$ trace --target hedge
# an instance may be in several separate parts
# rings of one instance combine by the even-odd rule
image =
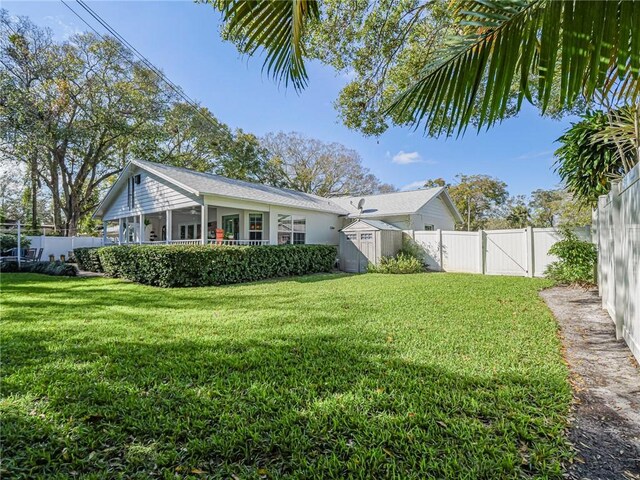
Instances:
[[[98,253],[98,248],[77,248],[73,250],[74,256],[80,270],[95,272],[103,272],[101,265]]]
[[[316,245],[249,246],[185,246],[175,245],[161,246],[143,245],[141,246],[113,246],[90,249],[94,252],[76,252],[76,258],[83,269],[101,270],[109,276],[123,278],[144,284],[163,287],[184,287],[218,285],[248,282],[270,278],[328,272],[333,269],[337,255],[336,246]],[[94,261],[96,254],[100,262]]]
[[[46,261],[38,262],[22,262],[19,269],[17,261],[10,261],[0,263],[0,271],[4,273],[37,273],[54,276],[75,276],[79,273],[75,266],[68,263],[63,263],[59,261],[51,262]]]

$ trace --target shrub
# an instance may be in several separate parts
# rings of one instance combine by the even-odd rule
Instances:
[[[594,275],[597,258],[597,250],[594,244],[589,242],[580,240],[575,233],[567,229],[562,231],[563,239],[555,244],[549,249],[549,253],[558,257],[559,260],[550,264],[545,271],[545,276],[561,283],[568,284],[579,284],[590,285],[595,283]]]
[[[9,262],[2,262],[0,265],[0,271],[4,273],[36,273],[54,276],[76,276],[78,272],[77,268],[73,265],[59,261],[53,262],[41,261],[43,262],[28,262],[22,263],[19,269],[17,261],[11,261]]]
[[[0,251],[4,252],[5,251],[10,250],[18,246],[17,238],[17,234],[7,233],[0,233]],[[21,248],[28,248],[30,245],[30,240],[23,235],[21,235]]]
[[[77,263],[80,270],[88,271],[93,272],[103,272],[99,257],[98,248],[78,248],[73,251],[75,259]]]
[[[382,257],[379,265],[370,264],[368,268],[368,272],[373,273],[396,274],[404,274],[419,273],[425,270],[423,263],[416,257],[405,252],[401,251],[394,257]]]
[[[141,246],[113,246],[98,248],[97,252],[102,269],[108,276],[119,277],[145,284],[163,287],[185,287],[229,284],[255,281],[270,278],[332,271],[337,253],[336,247],[321,245],[247,246],[181,246],[177,245],[161,246],[143,245]]]

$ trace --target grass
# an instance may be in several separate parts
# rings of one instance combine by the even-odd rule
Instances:
[[[536,293],[549,284],[546,280],[454,274],[378,275],[322,275],[236,286],[189,289],[161,289],[102,278],[63,279],[29,274],[2,274],[2,478],[154,478],[503,478],[560,477],[569,452],[564,433],[571,394],[557,336],[557,324]]]

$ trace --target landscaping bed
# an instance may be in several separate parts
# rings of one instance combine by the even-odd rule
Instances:
[[[562,478],[562,464],[571,453],[564,431],[571,395],[554,320],[537,291],[550,284],[547,280],[455,274],[363,275],[324,274],[243,285],[205,288],[159,289],[108,278],[58,278],[29,274],[2,274],[3,368],[0,410],[3,420],[3,478],[147,478],[151,477],[262,478]]]

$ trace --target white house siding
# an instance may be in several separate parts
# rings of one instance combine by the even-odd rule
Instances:
[[[113,220],[124,217],[137,215],[141,213],[145,214],[159,212],[169,209],[173,209],[196,206],[200,204],[199,198],[187,192],[183,192],[177,187],[173,185],[169,185],[166,181],[147,172],[138,170],[131,174],[141,174],[141,183],[135,186],[135,208],[129,209],[127,203],[127,183],[123,181],[123,185],[120,188],[117,196],[103,217],[104,220]]]
[[[455,221],[450,211],[440,197],[433,199],[421,208],[413,215],[411,215],[411,224],[410,229],[417,230],[425,230],[425,225],[433,225],[434,230],[440,229],[443,230],[455,230]]]
[[[306,221],[306,244],[315,244],[338,245],[339,241],[339,231],[341,227],[341,220],[337,214],[309,211],[311,210],[297,209],[271,205],[269,215],[269,237],[273,243],[277,243],[277,229],[278,215],[282,214],[287,215],[293,215],[305,217]]]

